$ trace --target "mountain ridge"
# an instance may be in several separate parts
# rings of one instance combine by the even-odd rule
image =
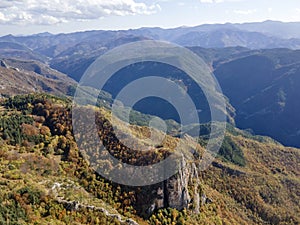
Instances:
[[[241,151],[245,161],[244,165],[235,164],[219,155],[208,169],[199,173],[199,180],[195,180],[194,173],[188,166],[184,176],[176,175],[165,182],[143,187],[131,187],[116,184],[102,177],[94,171],[80,153],[73,136],[70,110],[71,100],[67,98],[63,99],[48,95],[41,94],[37,95],[25,95],[1,100],[0,121],[1,127],[10,127],[0,130],[0,184],[1,188],[0,199],[5,204],[0,204],[0,222],[9,220],[18,224],[24,223],[33,224],[40,222],[51,224],[67,224],[71,223],[96,224],[121,224],[129,217],[141,225],[157,225],[182,224],[186,225],[226,223],[233,224],[299,224],[299,178],[299,149],[288,148],[278,144],[269,139],[261,139],[232,127],[227,132],[226,136],[229,141],[222,149],[235,158],[236,151]],[[109,115],[109,110],[101,108],[98,122],[107,125],[98,127],[100,134],[104,132],[111,142],[108,151],[113,151],[115,157],[129,159],[120,151],[115,151],[119,142],[111,136],[105,114]],[[195,198],[182,208],[176,209],[177,203],[183,202],[182,193],[187,193]],[[142,136],[147,135],[147,127],[131,126],[127,128]],[[204,147],[196,144],[192,138],[185,139],[189,145],[196,145],[195,151],[201,156]],[[165,147],[153,154],[157,154],[165,148],[169,151],[176,142],[176,138],[169,137]],[[200,186],[195,190],[195,184]],[[199,213],[194,212],[198,207]]]

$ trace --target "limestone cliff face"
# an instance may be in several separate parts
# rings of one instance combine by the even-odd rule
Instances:
[[[183,156],[181,162],[183,168],[179,170],[178,174],[172,177],[165,182],[165,189],[167,200],[166,198],[167,207],[175,208],[179,210],[190,207],[197,212],[199,212],[199,187],[200,183],[197,170],[195,163],[188,163]]]
[[[162,208],[175,208],[179,210],[183,210],[185,208],[193,210],[195,213],[199,213],[200,201],[200,181],[198,175],[197,167],[194,162],[190,162],[184,157],[182,157],[181,164],[181,168],[178,173],[167,180],[156,185],[149,186],[137,195],[138,202],[137,203],[143,211],[142,214],[149,216],[156,210]]]

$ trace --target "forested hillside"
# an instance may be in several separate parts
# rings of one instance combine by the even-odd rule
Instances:
[[[229,126],[224,143],[218,156],[208,170],[196,176],[188,169],[181,172],[197,182],[188,182],[187,191],[190,197],[187,204],[181,202],[181,195],[176,194],[178,190],[170,188],[175,184],[180,184],[180,177],[175,175],[166,182],[171,186],[164,187],[163,183],[144,187],[130,187],[115,184],[103,178],[93,171],[78,149],[72,133],[70,100],[43,94],[18,96],[1,100],[0,135],[0,176],[1,193],[0,216],[0,224],[143,224],[280,224],[296,224],[300,222],[299,193],[300,186],[299,177],[300,153],[298,149],[284,147],[271,139],[252,135]],[[104,108],[98,108],[99,139],[104,132],[108,138],[113,136],[109,123],[105,116],[110,113]],[[150,157],[159,160],[172,150],[172,143],[176,143],[176,138],[170,136],[164,146]],[[109,143],[109,151],[121,160],[128,159],[127,151],[116,151],[119,143],[113,137]],[[205,142],[205,131],[201,143],[197,148],[198,155],[193,162],[197,164],[197,157],[201,156]],[[129,128],[145,136],[147,128],[133,125]],[[194,139],[186,136],[188,142]],[[171,207],[176,203],[178,207]]]

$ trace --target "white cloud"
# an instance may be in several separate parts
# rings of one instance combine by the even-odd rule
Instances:
[[[299,14],[300,12],[300,8],[296,8],[296,10]]]
[[[0,23],[5,24],[54,24],[72,21],[92,20],[112,15],[122,16],[129,15],[144,14],[149,15],[161,10],[159,5],[157,4],[148,5],[134,0],[2,0],[0,7]]]
[[[242,15],[248,15],[256,13],[258,11],[255,9],[251,10],[234,10],[234,13]]]
[[[0,21],[3,20],[4,22],[5,18],[4,14],[0,12]]]

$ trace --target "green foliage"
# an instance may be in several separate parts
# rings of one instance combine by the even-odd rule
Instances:
[[[130,124],[140,126],[146,126],[148,127],[151,120],[154,119],[154,116],[148,114],[144,114],[134,110],[130,110],[129,121]],[[165,120],[165,121],[167,128],[167,134],[172,134],[178,132],[180,126],[176,121],[172,120]],[[118,115],[118,116],[121,120],[126,121],[127,118],[125,116],[121,111]]]
[[[67,95],[71,96],[75,96],[74,95],[76,91],[76,86],[68,86],[67,91]]]
[[[228,161],[240,166],[245,166],[246,163],[243,152],[239,146],[228,136],[225,136],[221,147],[219,151],[219,156],[226,161]]]
[[[32,112],[32,108],[29,107],[29,104],[32,104],[35,100],[36,102],[36,96],[32,95],[18,95],[7,99],[4,105],[5,105],[6,108],[11,109],[15,109],[23,112],[27,114],[29,114]]]
[[[149,123],[153,117],[154,116],[143,114],[142,113],[132,110],[131,109],[129,121],[132,125],[133,124],[141,126],[148,126],[149,124]]]
[[[22,141],[22,140],[27,139],[26,134],[22,133],[22,129],[21,125],[24,124],[33,124],[33,118],[25,115],[17,114],[12,114],[12,115],[5,117],[0,117],[0,131],[1,131],[0,135],[3,139],[8,141],[10,144],[14,145],[18,144],[21,145]]]
[[[11,197],[5,196],[4,198],[0,198],[0,224],[15,225],[23,225],[26,220],[28,219],[25,211],[16,200],[15,200]]]
[[[24,187],[17,191],[17,193],[21,195],[21,196],[26,198],[27,201],[26,202],[30,204],[35,205],[40,203],[40,199],[42,195],[41,191],[35,189],[30,187]]]
[[[25,114],[29,114],[32,113],[32,109],[33,109],[32,105],[45,102],[47,100],[49,100],[53,102],[70,103],[70,100],[67,98],[62,96],[60,97],[43,93],[41,94],[34,94],[22,95],[18,95],[9,98],[5,101],[4,106],[9,109],[14,109],[20,111]]]
[[[149,220],[150,225],[185,225],[186,215],[185,209],[184,211],[179,211],[176,209],[168,208],[166,209],[161,209],[150,217]]]

